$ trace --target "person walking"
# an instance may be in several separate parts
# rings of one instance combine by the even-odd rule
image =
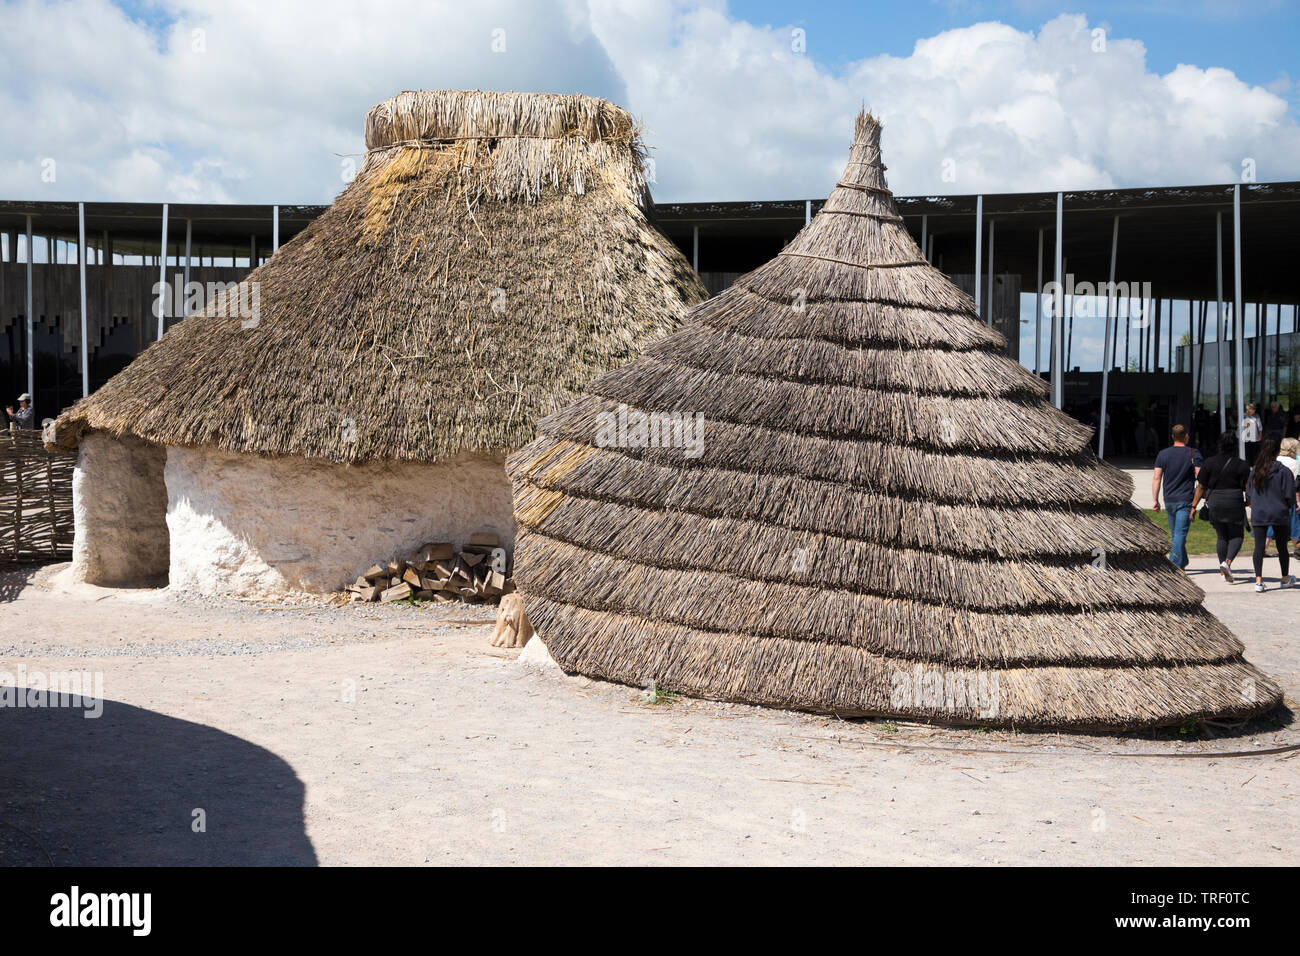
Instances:
[[[1161,510],[1160,495],[1163,484],[1165,505],[1171,538],[1169,560],[1182,570],[1190,563],[1186,553],[1186,541],[1197,474],[1202,464],[1201,454],[1187,445],[1187,427],[1177,423],[1171,430],[1172,446],[1164,449],[1156,457],[1152,487],[1153,511]]]
[[[1245,407],[1245,414],[1241,421],[1241,436],[1245,446],[1245,459],[1247,463],[1253,466],[1257,458],[1262,432],[1262,422],[1257,412],[1257,406],[1249,402]]]
[[[1263,433],[1265,438],[1270,438],[1280,442],[1284,435],[1287,422],[1287,417],[1285,412],[1281,407],[1278,401],[1274,399],[1263,414]]]
[[[34,409],[31,404],[31,395],[23,392],[18,398],[19,407],[16,411],[13,406],[7,406],[5,410],[12,426],[21,429],[34,429]]]
[[[1231,566],[1243,543],[1246,517],[1244,491],[1250,475],[1250,467],[1236,454],[1237,442],[1234,432],[1225,431],[1219,438],[1215,455],[1205,461],[1197,476],[1197,486],[1192,505],[1191,520],[1195,520],[1200,502],[1205,499],[1206,516],[1216,533],[1216,549],[1221,576],[1229,584],[1235,584]]]
[[[1270,530],[1275,541],[1278,553],[1282,588],[1293,587],[1297,579],[1289,573],[1289,559],[1288,540],[1290,509],[1297,504],[1296,480],[1291,470],[1276,460],[1278,449],[1277,442],[1266,438],[1261,444],[1259,456],[1244,491],[1251,508],[1251,525],[1255,541],[1253,555],[1256,593],[1265,591],[1263,580],[1263,562]]]
[[[1277,460],[1292,471],[1293,477],[1297,479],[1298,489],[1300,491],[1300,439],[1289,437],[1282,440],[1280,444],[1280,452]],[[1293,547],[1300,548],[1300,508],[1292,507],[1290,525],[1290,537]]]

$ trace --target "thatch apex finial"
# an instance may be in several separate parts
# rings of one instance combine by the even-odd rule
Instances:
[[[855,125],[855,140],[854,145],[866,145],[878,149],[880,142],[881,120],[864,107],[859,113]]]
[[[367,149],[383,148],[412,142],[477,139],[564,139],[578,137],[590,143],[600,142],[631,147],[637,142],[638,126],[624,109],[601,99],[579,95],[462,90],[404,91],[378,104],[369,111],[365,120],[365,137]]]

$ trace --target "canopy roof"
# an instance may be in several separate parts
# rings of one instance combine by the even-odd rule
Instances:
[[[926,261],[904,228],[884,179],[877,120],[862,114],[846,170],[821,211],[777,257],[693,311],[684,327],[633,362],[595,380],[575,404],[539,423],[540,438],[508,460],[520,529],[515,573],[538,633],[565,671],[721,699],[850,715],[891,715],[965,723],[1128,728],[1266,711],[1281,699],[1278,686],[1242,659],[1242,643],[1202,607],[1203,593],[1167,560],[1165,537],[1130,503],[1131,481],[1089,451],[1090,431],[1048,404],[1042,381],[999,352],[1000,336],[978,320],[972,302]],[[685,427],[702,415],[702,435]]]
[[[238,309],[232,292],[174,327],[96,393],[72,406],[55,424],[55,442],[72,448],[86,428],[133,434],[158,443],[351,462],[379,459],[438,461],[469,451],[514,450],[532,438],[536,419],[561,407],[592,376],[623,363],[678,325],[688,306],[704,299],[705,291],[683,256],[652,224],[637,127],[625,111],[603,100],[580,96],[447,91],[403,93],[371,109],[366,119],[367,156],[358,174],[329,209],[246,278]]]

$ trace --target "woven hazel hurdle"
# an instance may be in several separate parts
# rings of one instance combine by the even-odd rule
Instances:
[[[45,557],[65,557],[70,555],[73,536],[72,478],[76,455],[45,451],[40,431],[10,429],[0,432],[0,560],[20,560]]]
[[[1090,431],[1047,403],[1045,383],[1000,352],[1003,337],[981,321],[971,300],[926,261],[903,225],[883,176],[877,120],[860,115],[849,163],[822,211],[777,257],[690,313],[683,327],[633,361],[592,381],[576,403],[541,421],[537,440],[509,458],[517,521],[516,579],[537,633],[566,672],[718,699],[852,716],[893,716],[962,724],[1128,729],[1266,712],[1281,700],[1280,687],[1242,658],[1243,644],[1202,606],[1203,593],[1167,560],[1164,536],[1130,503],[1131,480],[1090,452]],[[704,421],[693,442],[677,443],[649,418]]]

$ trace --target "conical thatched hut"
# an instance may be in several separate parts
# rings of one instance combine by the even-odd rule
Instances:
[[[246,284],[179,324],[106,385],[57,419],[53,444],[77,448],[75,573],[96,584],[120,584],[169,573],[172,586],[249,595],[338,588],[382,556],[487,529],[511,544],[513,525],[504,457],[534,437],[536,420],[564,405],[591,376],[622,364],[674,328],[706,291],[679,250],[653,227],[637,127],[625,110],[584,96],[457,92],[405,92],[373,108],[365,119],[367,154],[358,174],[326,212],[249,276]]]
[[[905,229],[885,183],[877,121],[862,115],[846,171],[821,212],[778,257],[693,311],[685,326],[630,364],[596,379],[577,403],[539,423],[540,437],[509,460],[520,534],[515,573],[537,632],[565,671],[706,697],[845,715],[893,715],[965,723],[1128,728],[1172,723],[1206,714],[1258,714],[1279,701],[1279,687],[1242,659],[1242,644],[1201,605],[1203,593],[1167,561],[1163,535],[1130,504],[1131,481],[1089,452],[1089,431],[1048,404],[1041,381],[998,351],[1004,343],[974,312],[973,302],[927,263]]]

